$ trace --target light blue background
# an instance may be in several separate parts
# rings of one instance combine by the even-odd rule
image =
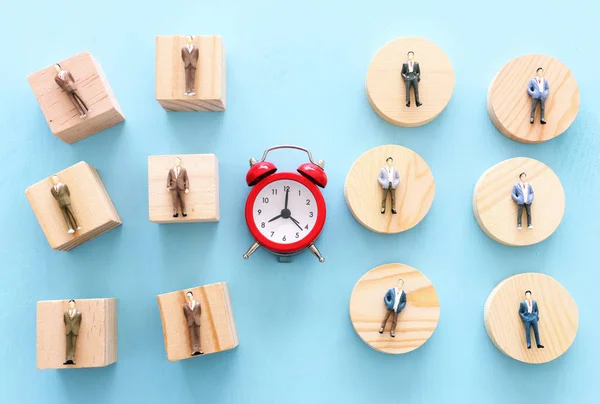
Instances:
[[[0,17],[2,95],[0,99],[0,225],[0,401],[4,403],[64,403],[68,393],[70,402],[103,403],[516,403],[598,403],[598,309],[599,139],[598,21],[599,6],[592,1],[486,2],[473,0],[404,2],[400,1],[228,1],[50,2],[38,0],[6,3]],[[324,192],[330,214],[318,245],[327,260],[323,265],[307,252],[290,264],[279,264],[263,250],[244,262],[241,256],[252,242],[242,215],[248,189],[244,182],[249,157],[259,157],[268,146],[286,143],[305,145],[325,163],[330,182]],[[544,366],[528,366],[504,356],[490,342],[483,328],[483,304],[492,288],[505,277],[528,270],[544,272],[558,279],[578,302],[580,321],[578,337],[566,355]],[[526,248],[509,248],[483,235],[472,216],[472,188],[482,172],[499,161],[516,156],[529,156],[548,164],[563,181],[568,206],[560,229],[544,243]],[[499,134],[488,118],[485,103],[487,86],[502,66],[515,57],[529,53],[549,54],[565,62],[575,74],[581,90],[581,109],[574,125],[561,137],[540,145],[521,145]],[[373,351],[356,336],[348,317],[349,296],[356,281],[369,269],[388,262],[403,262],[424,272],[435,284],[442,306],[439,328],[424,346],[408,355],[390,356]],[[388,41],[401,36],[423,36],[437,43],[450,57],[456,74],[455,92],[449,106],[434,122],[419,128],[398,128],[383,121],[370,109],[363,86],[370,58]],[[346,173],[359,155],[370,148],[389,143],[404,145],[418,152],[430,165],[436,180],[436,196],[430,212],[417,227],[400,235],[382,236],[362,228],[349,213],[342,193]],[[71,146],[52,136],[26,80],[26,75],[87,49],[100,61],[128,121]],[[70,298],[118,297],[119,361],[108,368],[58,371],[35,370],[35,301]],[[83,159],[98,169],[124,225],[68,253],[51,250],[23,193],[26,187]],[[227,111],[223,113],[166,113],[155,100],[155,35],[186,34],[221,34],[227,56]],[[229,281],[240,344],[234,351],[169,364],[166,357],[156,294],[219,281]],[[147,155],[176,153],[215,153],[220,161],[221,222],[212,224],[158,225],[148,221]],[[279,152],[270,157],[282,169],[293,169],[306,159],[304,154]]]

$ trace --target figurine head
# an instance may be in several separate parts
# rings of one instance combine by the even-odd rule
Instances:
[[[187,39],[187,43],[190,44],[194,43],[193,42],[193,36],[191,35],[189,35]]]
[[[175,162],[175,166],[178,167],[181,165],[181,159],[180,157],[176,157]]]
[[[386,159],[386,164],[390,169],[393,165],[393,158],[391,156]]]
[[[528,289],[525,293],[525,297],[527,301],[531,301],[532,292],[529,290]]]
[[[69,309],[74,310],[76,306],[76,304],[75,300],[71,299],[70,301],[69,299],[68,306],[69,304]]]
[[[542,78],[544,73],[544,69],[541,67],[539,67],[536,71],[536,75],[538,78]]]
[[[519,176],[519,178],[521,182],[525,182],[526,178],[527,178],[527,174],[524,172],[522,172]]]
[[[52,177],[51,175],[51,181],[54,186],[58,185],[60,181],[58,176],[57,175],[53,175]]]
[[[409,61],[413,61],[414,59],[414,53],[413,51],[409,51],[407,54]]]
[[[397,287],[398,289],[402,289],[404,284],[404,283],[403,279],[399,278],[397,281]]]
[[[193,299],[193,293],[191,291],[187,291],[189,292],[186,292],[186,298],[188,302],[191,302]]]
[[[57,73],[61,71],[62,69],[60,64],[56,63],[55,65],[54,63],[54,67]]]

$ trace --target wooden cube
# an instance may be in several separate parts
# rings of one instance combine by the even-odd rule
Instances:
[[[181,155],[148,156],[149,208],[149,217],[151,222],[162,223],[214,222],[219,220],[219,191],[218,160],[214,154],[185,154]],[[167,187],[168,171],[175,166],[176,157],[181,157],[181,166],[187,170],[189,185],[189,193],[184,194],[187,216],[183,218],[181,208],[178,208],[179,216],[173,217],[173,194]]]
[[[69,70],[72,74],[77,88],[77,92],[90,110],[86,118],[80,118],[79,113],[66,92],[59,87],[55,80],[56,72],[53,65],[30,75],[28,80],[31,87],[53,134],[67,143],[73,143],[124,121],[124,116],[100,65],[89,52],[84,52],[59,62],[62,68]]]
[[[36,329],[37,333],[36,344],[37,369],[56,369],[102,367],[107,366],[117,361],[117,302],[115,298],[103,298],[99,299],[76,299],[76,308],[82,315],[79,331],[75,347],[75,365],[63,365],[66,358],[66,332],[63,314],[69,310],[68,300],[61,300],[41,301],[37,302],[37,310]]]
[[[69,229],[57,200],[55,200],[51,192],[52,185],[50,177],[35,184],[26,189],[25,193],[48,241],[53,249],[67,251],[118,226],[122,223],[118,214],[95,168],[87,163],[82,161],[56,174],[62,183],[68,185],[71,199],[71,207],[81,229],[72,234],[68,234]]]
[[[166,111],[225,111],[225,55],[221,36],[193,36],[193,43],[200,50],[195,75],[195,96],[184,96],[185,86],[185,70],[181,50],[187,43],[189,36],[156,36],[156,99]]]
[[[224,282],[212,284],[164,294],[157,296],[158,303],[160,312],[167,355],[169,362],[191,358],[191,347],[189,330],[183,310],[186,300],[185,294],[190,290],[193,294],[195,299],[201,304],[200,346],[205,355],[236,348],[239,343],[232,310],[228,284]]]

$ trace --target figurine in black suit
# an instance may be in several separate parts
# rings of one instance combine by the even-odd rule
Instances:
[[[409,60],[403,63],[402,69],[401,73],[405,83],[406,93],[406,106],[410,108],[410,88],[412,85],[414,93],[417,108],[423,104],[419,100],[418,83],[421,79],[420,78],[420,68],[418,62],[414,61],[414,52],[410,50],[407,54]]]

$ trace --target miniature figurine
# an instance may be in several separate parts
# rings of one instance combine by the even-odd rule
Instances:
[[[517,229],[521,231],[522,225],[522,217],[523,207],[525,207],[527,218],[527,223],[530,230],[534,229],[531,218],[531,207],[534,197],[534,192],[532,187],[529,183],[525,182],[527,176],[525,172],[522,172],[519,176],[520,182],[514,185],[512,193],[512,198],[518,206],[517,217]]]
[[[385,213],[387,197],[389,193],[391,199],[391,208],[392,214],[397,214],[395,207],[395,197],[396,189],[400,182],[400,178],[397,170],[393,165],[393,158],[389,156],[386,160],[386,166],[381,169],[378,177],[378,181],[381,186],[383,190],[383,197],[381,207],[381,213],[384,214]]]
[[[185,89],[184,96],[195,96],[195,79],[197,63],[199,56],[199,51],[197,47],[193,44],[193,36],[190,35],[188,38],[187,44],[181,49],[182,59],[184,63],[185,73]]]
[[[173,217],[178,217],[178,207],[181,206],[182,214],[183,218],[187,216],[185,204],[185,194],[189,193],[189,180],[187,172],[185,168],[181,167],[181,159],[177,156],[175,163],[175,167],[169,170],[167,181],[167,187],[172,193],[173,212]]]
[[[68,228],[67,234],[71,234],[75,233],[75,229],[82,230],[78,223],[71,206],[70,192],[68,186],[65,184],[61,183],[58,176],[56,175],[51,177],[52,187],[50,191],[52,195],[58,202]]]
[[[416,106],[419,107],[423,104],[419,100],[418,84],[420,81],[420,70],[419,63],[414,60],[414,52],[410,50],[407,54],[409,60],[403,63],[402,69],[401,73],[405,83],[406,93],[406,106],[410,108],[410,88],[412,85],[415,98]]]
[[[78,94],[76,86],[75,81],[70,71],[62,68],[57,62],[54,66],[57,73],[55,77],[55,81],[59,86],[59,87],[65,91],[76,108],[80,114],[80,118],[85,118],[91,110],[87,106]]]
[[[536,301],[531,299],[532,292],[528,289],[525,293],[526,300],[520,303],[519,314],[525,326],[527,349],[531,349],[531,345],[530,328],[532,327],[534,331],[534,335],[536,342],[537,348],[545,348],[540,342],[538,327],[539,315],[538,305]]]
[[[66,360],[62,365],[76,365],[74,361],[76,349],[76,345],[82,318],[82,313],[76,309],[76,301],[71,299],[68,303],[70,308],[64,314],[64,320],[66,336]]]
[[[392,324],[390,333],[391,337],[395,337],[395,331],[397,323],[397,319],[399,314],[406,305],[406,294],[403,290],[404,283],[403,279],[397,279],[397,286],[389,289],[384,298],[384,302],[387,308],[387,313],[381,325],[379,332],[382,335],[388,319],[392,315]]]
[[[536,110],[539,101],[541,111],[540,122],[542,124],[546,124],[545,117],[545,102],[548,96],[549,92],[549,85],[547,80],[543,77],[544,71],[542,67],[539,67],[536,71],[536,77],[531,79],[527,88],[527,93],[531,96],[532,100],[532,106],[530,118],[530,123],[533,124]]]
[[[184,314],[186,318],[189,329],[192,348],[192,352],[191,356],[203,355],[200,344],[201,307],[199,302],[193,299],[193,293],[189,290],[186,294],[187,303],[183,307]]]

